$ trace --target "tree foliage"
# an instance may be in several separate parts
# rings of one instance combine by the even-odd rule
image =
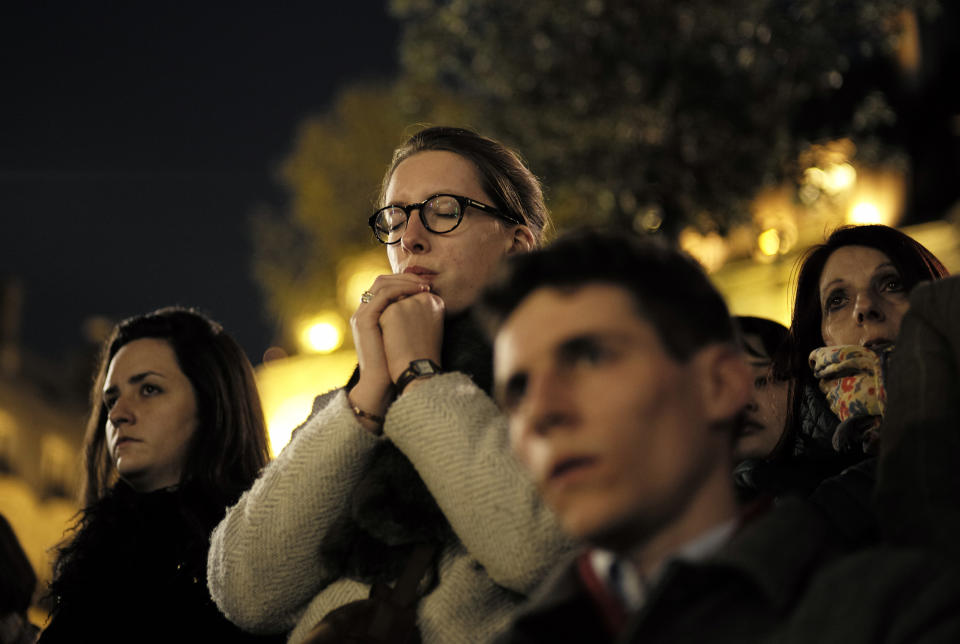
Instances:
[[[658,213],[671,233],[690,223],[722,229],[746,212],[745,204],[761,187],[779,181],[791,171],[788,164],[812,140],[852,135],[879,156],[893,153],[879,145],[877,135],[895,119],[884,92],[890,75],[884,57],[896,44],[896,15],[918,3],[905,0],[742,0],[732,3],[709,0],[561,0],[522,2],[511,0],[393,0],[392,10],[403,23],[402,62],[405,72],[421,82],[441,82],[480,106],[484,128],[516,143],[553,189],[553,208],[560,218],[631,224],[643,213]],[[566,211],[558,196],[576,206]]]

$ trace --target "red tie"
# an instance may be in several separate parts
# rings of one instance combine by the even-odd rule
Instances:
[[[609,588],[597,575],[590,560],[589,552],[585,552],[577,559],[578,571],[582,581],[601,616],[611,635],[617,635],[624,627],[627,620],[627,608],[617,592]],[[618,568],[611,579],[619,580],[622,576]],[[617,568],[621,565],[615,560],[612,567]]]

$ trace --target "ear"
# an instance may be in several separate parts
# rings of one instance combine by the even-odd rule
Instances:
[[[701,392],[705,417],[712,423],[725,422],[734,418],[751,400],[753,393],[751,372],[741,352],[736,346],[725,344],[713,344],[701,350],[696,357],[700,371]]]
[[[536,245],[535,238],[531,230],[525,225],[516,225],[512,232],[510,246],[507,251],[507,255],[522,252],[528,252],[534,249]]]

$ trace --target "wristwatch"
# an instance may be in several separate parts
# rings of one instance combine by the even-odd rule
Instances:
[[[430,359],[417,359],[410,362],[408,367],[398,378],[395,384],[396,394],[399,395],[412,380],[419,378],[431,377],[440,373],[440,366]]]

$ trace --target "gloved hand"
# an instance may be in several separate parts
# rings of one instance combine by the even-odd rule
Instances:
[[[886,403],[885,374],[887,359],[893,349],[892,343],[878,347],[868,348],[855,345],[829,346],[816,349],[810,353],[809,364],[833,412],[841,421],[834,434],[832,443],[835,450],[845,452],[859,448],[866,453],[876,453],[879,437],[879,429]]]

